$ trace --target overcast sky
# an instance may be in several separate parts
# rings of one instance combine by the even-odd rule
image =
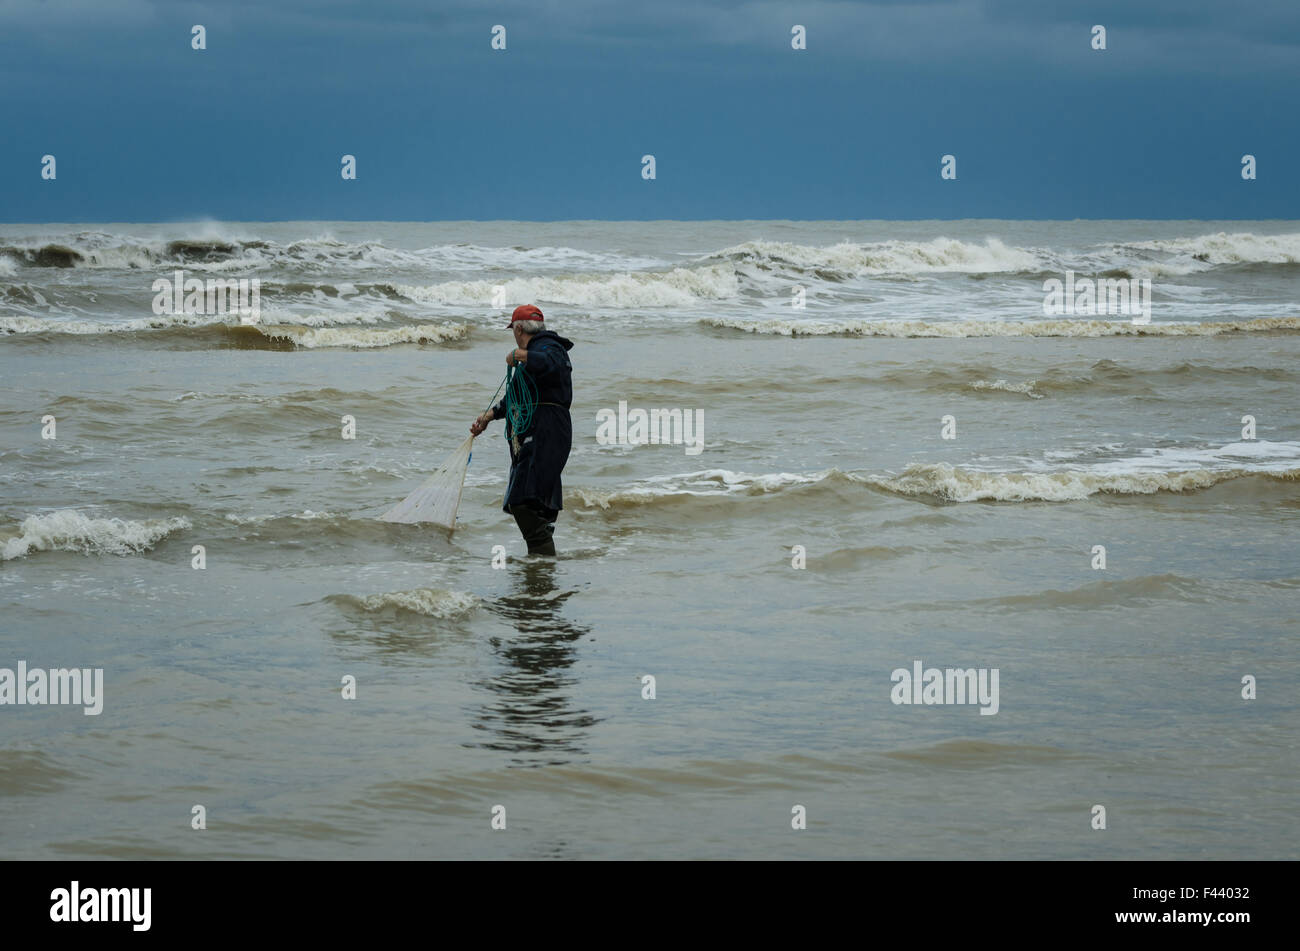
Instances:
[[[213,4],[142,0],[0,0],[0,221],[675,218],[1300,218],[1300,0],[987,0],[860,2],[509,0],[264,0]],[[1241,180],[1242,155],[1257,156],[1258,180]],[[343,154],[357,156],[357,180],[339,177]],[[190,49],[193,24],[206,26],[207,50]],[[793,25],[807,27],[807,50],[790,49]],[[957,180],[940,179],[940,159],[955,155]],[[57,157],[57,180],[39,177],[45,154]],[[1093,24],[1106,26],[1106,51],[1091,49]],[[506,26],[506,51],[490,49],[495,24]],[[656,156],[656,180],[640,175],[645,153]]]

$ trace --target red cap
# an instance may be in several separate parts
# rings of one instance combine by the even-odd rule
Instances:
[[[534,305],[521,305],[514,310],[507,328],[517,321],[526,321],[530,320],[543,321],[544,319],[542,312]]]

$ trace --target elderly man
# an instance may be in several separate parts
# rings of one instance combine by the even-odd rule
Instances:
[[[543,313],[534,305],[524,305],[515,309],[507,328],[513,331],[516,347],[506,356],[507,365],[521,367],[537,388],[537,405],[527,431],[514,433],[507,419],[507,435],[510,444],[511,468],[502,509],[514,517],[531,554],[556,555],[552,534],[562,503],[561,474],[571,449],[572,428],[569,410],[572,398],[571,365],[568,354],[574,343],[545,328]],[[476,419],[469,429],[475,435],[481,434],[492,420],[505,417],[504,399]]]

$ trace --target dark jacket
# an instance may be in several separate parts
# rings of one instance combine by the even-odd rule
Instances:
[[[510,506],[530,502],[557,511],[562,509],[561,474],[571,449],[572,427],[569,410],[572,398],[571,364],[567,353],[574,343],[549,330],[542,330],[530,338],[527,345],[528,357],[522,368],[537,388],[537,403],[530,429],[519,434],[519,450],[516,454],[509,420],[506,433],[511,453],[511,471],[502,509],[508,512]],[[494,419],[505,417],[504,400],[493,407]]]

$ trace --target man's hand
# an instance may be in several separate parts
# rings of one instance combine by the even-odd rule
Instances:
[[[493,418],[491,411],[485,411],[471,424],[470,431],[472,435],[477,436],[483,433]]]
[[[520,348],[515,348],[510,351],[506,358],[506,366],[511,367],[521,363],[526,363],[527,359],[527,351]]]

